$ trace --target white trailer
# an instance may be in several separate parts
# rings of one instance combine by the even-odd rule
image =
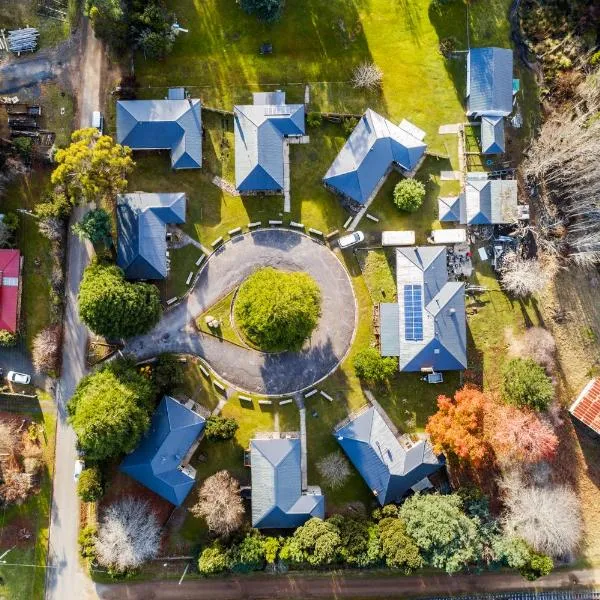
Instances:
[[[455,229],[445,229],[433,230],[430,240],[432,244],[454,244],[465,243],[467,239],[466,234],[466,229],[462,228],[457,228]]]
[[[382,246],[411,246],[415,244],[415,231],[405,230],[407,231],[383,231],[381,240],[382,242]]]

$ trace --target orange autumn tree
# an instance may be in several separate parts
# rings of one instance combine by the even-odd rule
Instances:
[[[493,447],[499,461],[503,463],[535,463],[542,460],[553,460],[557,452],[559,441],[551,426],[532,410],[520,410],[516,407],[504,405],[497,405],[492,413],[488,414],[486,426],[490,443]]]
[[[453,399],[442,395],[437,398],[438,411],[429,418],[426,428],[436,452],[456,457],[462,461],[468,462],[475,468],[481,467],[490,460],[493,452],[487,439],[485,421],[486,414],[492,410],[493,405],[491,401],[483,392],[472,386],[466,386],[456,392]]]

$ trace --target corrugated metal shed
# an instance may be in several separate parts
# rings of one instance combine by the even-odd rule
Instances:
[[[512,110],[513,86],[513,51],[508,49],[493,47],[473,48],[467,54],[467,115],[474,116],[508,116]]]
[[[236,189],[241,192],[274,191],[284,191],[284,138],[288,136],[301,136],[305,134],[304,105],[286,105],[284,92],[254,93],[254,104],[234,106],[235,165]]]
[[[465,369],[467,365],[466,336],[466,317],[464,299],[464,283],[449,282],[446,261],[446,248],[442,246],[429,246],[427,247],[400,248],[396,249],[396,273],[399,304],[398,302],[399,349],[399,371],[408,372],[419,371],[424,368],[431,368],[436,371]],[[420,307],[406,307],[404,289],[408,287],[421,286],[424,293],[419,297]],[[412,314],[420,311],[420,315],[422,336],[406,335],[410,330],[407,326]]]
[[[472,178],[467,174],[464,197],[465,206],[463,223],[471,225],[490,224],[508,224],[517,222],[518,212],[518,185],[516,180],[502,180],[498,179],[490,180]]]
[[[396,166],[408,172],[413,171],[426,151],[426,144],[412,134],[406,129],[402,129],[369,108],[360,120],[323,178],[324,183],[338,193],[364,205],[369,200],[381,181],[389,172],[392,167]]]
[[[443,457],[437,458],[428,441],[421,440],[409,448],[404,447],[386,422],[386,418],[374,406],[361,413],[345,425],[334,432],[336,439],[381,505],[399,501],[410,491],[411,487],[438,470],[444,465]]]
[[[136,449],[124,459],[119,469],[176,506],[181,505],[195,484],[195,479],[182,472],[179,467],[190,449],[203,433],[205,426],[205,419],[168,396],[164,396],[152,418],[150,428]]]
[[[504,153],[505,149],[504,121],[504,117],[488,117],[484,116],[481,120],[481,145],[483,154],[499,154]]]
[[[201,102],[197,99],[164,99],[162,100],[126,100],[117,102],[117,141],[136,150],[150,150],[167,149],[171,151],[172,169],[202,168],[202,137]]]
[[[324,496],[319,493],[302,493],[301,468],[301,439],[293,439],[255,439],[250,442],[252,490],[252,526],[260,529],[279,528],[296,528],[312,517],[324,518]]]
[[[572,405],[569,410],[571,414],[598,435],[600,435],[600,378],[591,379],[576,400]]]
[[[124,271],[126,279],[165,279],[167,273],[166,244],[166,224],[181,224],[185,222],[186,204],[186,193],[149,193],[135,192],[117,196],[117,223],[118,231],[117,254],[117,264]]]

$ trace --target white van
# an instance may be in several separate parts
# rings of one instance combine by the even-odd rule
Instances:
[[[92,127],[96,128],[102,135],[103,131],[103,116],[101,112],[99,111],[93,111],[92,116]]]

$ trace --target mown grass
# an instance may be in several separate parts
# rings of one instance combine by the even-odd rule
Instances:
[[[23,415],[39,424],[42,433],[41,441],[44,465],[42,470],[39,491],[30,497],[25,503],[4,509],[0,516],[0,548],[2,552],[9,549],[2,542],[2,530],[9,527],[12,523],[18,523],[20,528],[26,529],[31,535],[31,539],[19,543],[17,547],[5,556],[6,565],[0,565],[0,597],[7,600],[20,600],[27,598],[38,600],[44,598],[45,568],[48,550],[49,521],[50,517],[56,421],[56,413],[52,410],[45,410],[41,412],[29,413]],[[40,398],[45,401],[49,398],[42,392]],[[33,566],[14,566],[19,565],[35,565]]]
[[[231,306],[235,292],[233,291],[211,307],[204,313],[197,318],[196,323],[199,329],[206,333],[237,344],[243,343],[231,323]],[[220,322],[219,328],[210,328],[205,320],[205,316],[211,316]]]

